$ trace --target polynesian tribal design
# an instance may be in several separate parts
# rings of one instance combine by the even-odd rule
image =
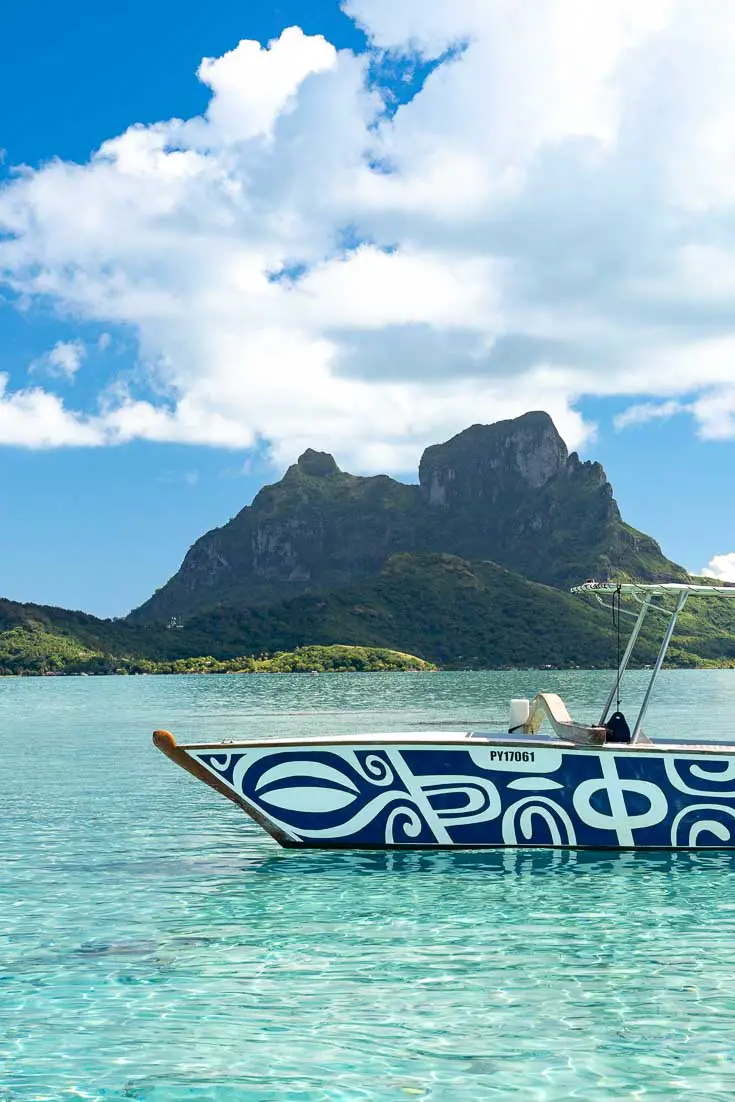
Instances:
[[[417,747],[401,746],[284,747],[224,750],[192,749],[187,753],[284,832],[292,844],[314,846],[530,846],[641,847],[735,847],[735,756],[601,752],[495,745]]]

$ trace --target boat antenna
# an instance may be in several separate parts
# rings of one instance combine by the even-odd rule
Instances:
[[[620,712],[621,700],[621,683],[622,679],[621,664],[621,607],[622,591],[619,584],[613,594],[612,601],[612,607],[613,625],[616,630],[616,649],[617,665],[616,688],[616,712]]]

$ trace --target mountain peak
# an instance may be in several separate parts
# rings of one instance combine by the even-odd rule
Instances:
[[[139,622],[162,622],[206,608],[267,606],[295,595],[330,593],[374,579],[393,554],[445,554],[474,563],[492,561],[531,580],[565,588],[585,577],[618,575],[655,580],[683,577],[683,569],[665,559],[655,541],[624,524],[602,466],[571,455],[548,414],[536,411],[490,425],[477,424],[424,452],[419,471],[419,486],[398,482],[385,476],[361,477],[341,472],[332,455],[308,448],[279,483],[264,488],[230,523],[201,537],[188,552],[178,574],[132,615]]]
[[[444,443],[427,448],[422,457],[419,472],[422,494],[430,504],[445,505],[466,503],[480,499],[488,502],[541,487],[564,467],[568,458],[568,451],[550,416],[542,411],[532,411],[514,419],[500,421],[489,425],[475,424]]]
[[[323,478],[332,476],[340,473],[340,469],[332,455],[326,452],[320,452],[308,447],[298,459],[297,466],[302,472],[313,477]]]

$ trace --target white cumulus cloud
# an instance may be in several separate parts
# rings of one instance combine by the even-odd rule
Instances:
[[[65,409],[60,398],[37,387],[27,388],[8,392],[8,376],[0,372],[0,440],[3,444],[34,448],[46,448],[64,446],[97,446],[105,441],[99,427],[83,417]]]
[[[679,402],[671,400],[665,402],[657,403],[653,402],[634,404],[614,418],[614,424],[617,429],[622,429],[632,426],[639,426],[654,420],[667,420],[687,410],[687,406]]]
[[[703,576],[729,582],[735,582],[735,552],[716,555],[711,559],[707,567],[702,570]]]
[[[43,356],[33,361],[29,367],[30,373],[40,372],[53,376],[62,377],[69,380],[73,379],[87,354],[87,350],[82,341],[59,341]]]
[[[0,395],[0,441],[40,446],[150,439],[247,448],[267,441],[280,462],[307,445],[332,449],[343,462],[365,469],[412,467],[422,447],[477,421],[491,421],[535,408],[547,408],[572,447],[592,432],[575,409],[582,396],[627,396],[631,402],[618,427],[685,412],[703,437],[735,437],[735,29],[730,0],[606,0],[549,0],[535,4],[504,0],[346,0],[344,8],[367,32],[373,54],[359,57],[291,27],[266,47],[246,39],[197,70],[212,96],[203,116],[139,125],[106,140],[84,165],[52,160],[37,169],[25,169],[0,188],[0,277],[26,302],[37,298],[69,316],[136,334],[146,393],[103,387],[96,408],[70,412],[51,391],[8,389]],[[396,110],[372,79],[371,55],[395,60],[441,59],[417,95]]]

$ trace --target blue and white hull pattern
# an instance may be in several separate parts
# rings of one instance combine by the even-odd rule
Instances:
[[[464,848],[509,847],[664,848],[668,849],[735,848],[735,746],[702,746],[685,743],[585,746],[549,739],[442,732],[215,744],[177,745],[171,733],[157,731],[153,742],[171,759],[239,805],[283,846],[330,848]]]

